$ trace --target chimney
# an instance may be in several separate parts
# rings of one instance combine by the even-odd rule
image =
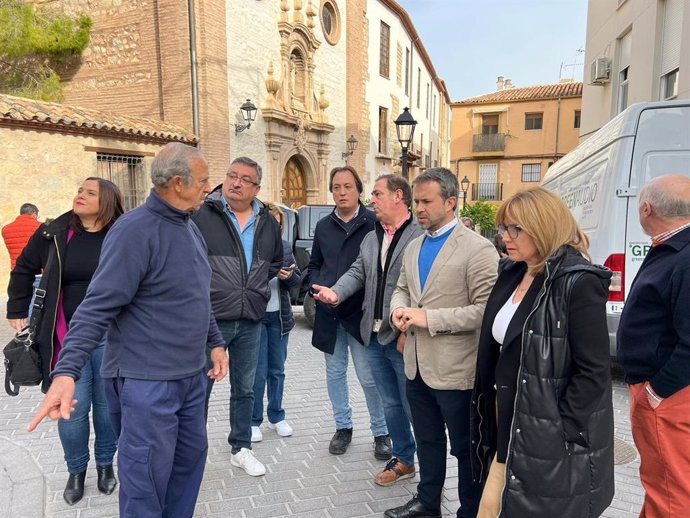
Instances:
[[[514,87],[512,84],[512,80],[510,79],[505,79],[504,84],[504,88],[502,89],[506,90],[514,88]]]
[[[500,91],[504,89],[504,76],[499,76],[498,75],[496,84],[497,86],[497,91]]]

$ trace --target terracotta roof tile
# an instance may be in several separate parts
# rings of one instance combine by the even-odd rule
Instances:
[[[583,82],[569,82],[565,83],[548,84],[502,90],[458,101],[452,104],[462,105],[481,104],[512,101],[525,101],[541,99],[548,99],[562,97],[578,97],[582,95]]]
[[[109,113],[91,109],[23,98],[8,95],[0,94],[0,121],[26,121],[29,125],[34,124],[40,126],[53,125],[58,132],[61,127],[70,129],[81,128],[101,133],[126,136],[140,136],[152,139],[193,143],[198,141],[196,136],[182,127],[164,121]]]

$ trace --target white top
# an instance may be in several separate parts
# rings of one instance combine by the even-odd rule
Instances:
[[[280,293],[279,280],[276,276],[269,281],[270,297],[269,301],[267,305],[266,312],[274,312],[280,310]]]
[[[517,309],[522,301],[521,300],[515,303],[512,301],[518,288],[514,291],[496,315],[492,327],[492,334],[494,338],[499,344],[503,345],[507,329]]]

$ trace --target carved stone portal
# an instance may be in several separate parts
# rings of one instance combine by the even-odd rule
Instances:
[[[268,167],[270,176],[274,179],[271,198],[294,203],[296,199],[304,199],[308,203],[325,203],[327,166],[330,150],[328,135],[334,131],[334,126],[329,124],[325,111],[329,104],[323,84],[317,96],[314,84],[314,55],[320,44],[313,32],[315,11],[310,0],[307,5],[305,24],[301,0],[294,0],[292,17],[288,1],[281,1],[281,19],[277,24],[281,39],[280,58],[280,79],[275,79],[273,63],[268,64],[266,83],[267,99],[261,113],[266,125],[265,141],[270,157]],[[303,178],[301,185],[304,193],[296,193],[297,183],[288,181],[292,186],[288,197],[284,188],[289,161],[292,165],[291,172],[298,164]]]

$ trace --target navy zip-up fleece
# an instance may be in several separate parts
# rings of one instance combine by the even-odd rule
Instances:
[[[690,320],[688,312],[690,305],[690,229],[685,229],[666,241],[652,248],[644,260],[630,289],[619,323],[617,334],[617,358],[625,373],[625,381],[630,384],[649,381],[654,391],[662,397],[666,398],[690,385]]]
[[[66,375],[78,380],[82,367],[107,331],[107,341],[101,372],[104,378],[122,377],[150,380],[176,380],[194,375],[204,368],[206,361],[205,347],[223,346],[224,342],[211,311],[210,296],[211,269],[208,262],[205,243],[197,227],[190,219],[190,213],[173,208],[152,190],[145,204],[120,217],[110,230],[103,244],[99,265],[93,277],[84,300],[73,316],[60,357],[51,377]]]

